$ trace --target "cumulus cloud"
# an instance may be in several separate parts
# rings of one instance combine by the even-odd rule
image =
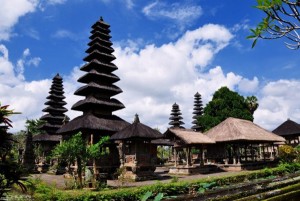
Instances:
[[[259,107],[254,116],[255,118],[255,122],[257,122],[261,125],[270,130],[272,130],[289,118],[297,122],[300,122],[300,108],[299,101],[300,95],[298,92],[300,89],[300,80],[279,80],[277,81],[273,81],[268,83],[260,89],[259,100]]]
[[[220,65],[205,72],[208,65],[213,59],[216,54],[228,45],[233,36],[228,29],[219,25],[209,24],[192,31],[188,31],[180,38],[177,41],[159,46],[150,44],[141,49],[137,50],[135,45],[131,45],[133,51],[129,46],[125,48],[116,45],[115,49],[116,63],[119,69],[116,73],[121,79],[118,85],[125,91],[117,97],[125,104],[126,109],[116,112],[126,119],[131,121],[135,113],[139,113],[141,121],[152,126],[162,129],[167,127],[169,115],[171,110],[172,105],[175,101],[180,105],[186,125],[189,128],[191,120],[194,94],[198,91],[202,96],[205,103],[209,101],[213,93],[222,86],[227,86],[233,89],[239,86],[242,80],[246,82],[242,77],[231,72],[226,74],[222,70]],[[251,82],[255,82],[255,78],[247,81]]]
[[[27,14],[28,13],[34,12],[37,6],[39,1],[37,0],[3,0],[1,1],[0,12],[0,41],[3,40],[9,40],[12,30],[13,26],[18,22],[19,18]]]

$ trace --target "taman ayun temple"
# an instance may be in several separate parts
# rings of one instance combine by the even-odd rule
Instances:
[[[86,63],[79,69],[86,73],[77,80],[84,85],[73,93],[83,98],[73,105],[71,109],[82,112],[82,114],[68,122],[63,123],[65,109],[62,107],[65,105],[60,76],[54,78],[47,104],[49,106],[44,111],[49,113],[41,118],[49,122],[43,126],[49,136],[54,133],[61,135],[63,140],[77,133],[81,132],[88,143],[97,143],[102,136],[110,135],[111,141],[106,146],[107,154],[89,162],[88,166],[93,166],[94,174],[107,173],[111,178],[118,168],[124,168],[126,177],[136,181],[156,178],[155,170],[157,165],[157,147],[170,146],[170,155],[167,160],[170,174],[187,174],[206,173],[214,169],[221,169],[226,171],[248,169],[255,169],[277,161],[278,146],[286,141],[284,138],[262,128],[250,121],[233,118],[229,118],[202,134],[202,128],[197,123],[198,119],[203,113],[203,107],[200,92],[194,95],[192,129],[183,128],[184,123],[178,103],[173,104],[169,120],[170,127],[162,134],[158,131],[140,122],[137,114],[132,124],[113,114],[114,112],[126,108],[121,102],[113,97],[123,91],[115,84],[121,79],[113,73],[119,68],[113,62],[115,58],[110,35],[110,26],[101,17],[92,27],[87,50],[87,56],[83,59]]]

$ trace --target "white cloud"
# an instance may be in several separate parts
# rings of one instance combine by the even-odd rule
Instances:
[[[47,4],[52,5],[60,4],[64,4],[67,0],[47,0],[47,2],[46,0]]]
[[[125,0],[126,7],[129,9],[132,9],[134,6],[133,0]]]
[[[63,39],[67,38],[73,40],[77,40],[77,36],[73,33],[72,32],[67,30],[62,29],[57,31],[51,36],[55,38]]]
[[[3,40],[9,40],[12,30],[13,26],[18,22],[19,18],[27,14],[28,13],[34,12],[37,6],[39,1],[37,0],[3,0],[1,1],[0,12],[0,41]]]
[[[272,130],[289,118],[295,121],[300,123],[300,103],[299,105],[300,94],[298,93],[300,89],[300,80],[277,80],[279,81],[268,82],[261,90],[258,98],[259,100],[259,106],[258,110],[254,113],[255,121],[261,125],[270,130]]]
[[[186,23],[195,19],[196,19],[202,15],[202,10],[201,6],[195,5],[191,5],[182,3],[176,3],[168,4],[158,1],[154,1],[143,8],[142,12],[148,17],[153,18],[164,18],[174,20],[181,24],[182,23]]]

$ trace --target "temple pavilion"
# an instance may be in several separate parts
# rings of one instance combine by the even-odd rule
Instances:
[[[157,146],[152,143],[151,144],[151,140],[162,138],[164,136],[157,130],[149,127],[141,123],[137,114],[135,116],[134,122],[120,131],[111,136],[111,140],[115,140],[118,144],[119,154],[121,163],[120,168],[124,167],[126,172],[124,174],[125,177],[136,181],[141,180],[152,179],[157,176],[154,174],[157,157]]]
[[[276,158],[277,154],[277,142],[285,142],[284,138],[266,130],[248,120],[239,119],[230,117],[225,120],[216,126],[212,128],[206,132],[204,134],[216,142],[216,145],[208,146],[207,153],[207,158],[216,163],[222,163],[226,165],[229,169],[238,170],[244,168],[243,164],[250,164],[255,162],[255,166],[258,167],[258,162],[272,161]]]
[[[198,130],[202,127],[193,126],[192,129],[186,129],[182,126],[184,123],[182,120],[181,113],[179,107],[179,105],[175,103],[172,107],[170,120],[172,121],[168,124],[172,126],[164,133],[164,137],[172,142],[173,148],[174,167],[170,167],[169,173],[174,174],[192,174],[202,172],[204,169],[204,165],[203,150],[207,144],[215,144],[215,141],[204,135],[200,132],[194,130]],[[199,103],[200,97],[198,92],[195,96],[195,104],[196,112],[194,112],[195,116],[199,117],[201,108],[198,108],[202,105]],[[191,151],[193,148],[199,150],[198,156],[199,160],[199,164],[192,163],[192,155]]]
[[[300,127],[300,125],[297,123],[289,119],[288,119],[280,125],[275,129],[272,132],[276,134],[285,138],[286,140],[286,144],[290,145],[294,147],[298,145],[299,145]]]
[[[56,132],[64,123],[68,118],[64,113],[68,111],[64,106],[66,105],[64,93],[63,88],[63,78],[58,74],[53,77],[51,88],[50,87],[49,96],[47,96],[48,101],[44,103],[47,107],[41,111],[46,113],[39,119],[45,122],[40,128],[43,132],[37,135],[33,136],[33,142],[41,148],[42,154],[40,163],[44,160],[45,156],[49,155],[52,149],[62,140],[62,136],[56,133]]]
[[[110,136],[126,127],[129,123],[112,113],[125,107],[119,100],[112,97],[122,92],[122,90],[114,84],[120,80],[113,72],[118,69],[116,65],[111,62],[116,59],[113,54],[114,50],[112,47],[113,44],[110,40],[110,25],[105,22],[102,17],[97,22],[92,25],[90,40],[86,52],[88,55],[83,59],[86,63],[79,69],[86,73],[78,79],[78,82],[86,84],[75,91],[75,95],[85,97],[73,105],[71,109],[82,112],[82,114],[71,121],[58,130],[58,133],[62,134],[64,137],[75,134],[80,131],[86,139],[91,143],[97,142],[101,137],[108,135]],[[118,153],[116,146],[114,143],[108,145],[109,153],[100,159],[93,162],[94,171],[107,172],[113,173],[120,165]]]

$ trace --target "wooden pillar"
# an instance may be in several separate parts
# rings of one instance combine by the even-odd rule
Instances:
[[[200,145],[200,167],[203,167],[204,166],[204,162],[203,151],[203,145]]]
[[[265,152],[265,144],[262,144],[263,152],[263,161],[266,161]]]
[[[272,142],[270,149],[271,147],[271,151],[270,158],[272,160],[274,160],[274,146]]]
[[[177,167],[177,151],[175,147],[174,148],[174,155],[175,167]]]
[[[97,174],[96,161],[94,157],[93,159],[93,171],[94,175]],[[93,145],[94,143],[94,136],[92,133],[90,136],[90,144]]]
[[[225,158],[224,164],[225,162],[225,165],[228,165],[229,157],[228,148],[227,150],[225,145],[224,148],[224,152],[225,150],[224,154]]]
[[[233,164],[235,165],[237,163],[236,160],[236,146],[233,145]]]
[[[237,148],[237,164],[240,164],[241,157],[240,154],[240,147],[238,143]]]
[[[186,150],[186,166],[189,166],[190,164],[190,147],[187,147]]]
[[[254,153],[253,146],[254,145],[250,144],[250,151],[252,163],[254,160]]]

